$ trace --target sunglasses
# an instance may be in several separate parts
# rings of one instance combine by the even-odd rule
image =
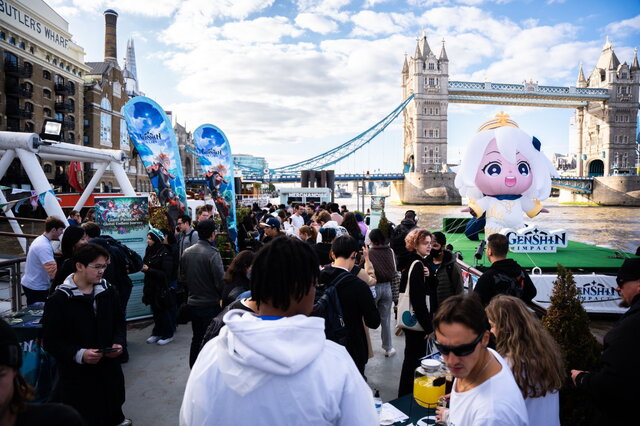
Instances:
[[[470,355],[475,349],[477,345],[482,339],[485,333],[481,333],[473,342],[466,344],[455,346],[451,346],[443,345],[436,341],[435,345],[439,352],[443,355],[448,355],[452,352],[455,356],[462,357]]]

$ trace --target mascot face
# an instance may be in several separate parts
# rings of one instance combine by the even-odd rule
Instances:
[[[475,183],[482,193],[486,195],[517,195],[521,194],[531,187],[533,180],[533,175],[531,166],[526,157],[519,152],[516,153],[516,162],[512,163],[500,154],[495,138],[487,145],[475,177]]]

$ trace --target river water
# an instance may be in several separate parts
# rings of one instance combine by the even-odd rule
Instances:
[[[559,204],[554,198],[546,200],[543,204],[550,212],[546,214],[541,214],[527,222],[538,224],[543,228],[550,230],[563,229],[567,231],[569,239],[585,243],[602,246],[631,253],[635,253],[640,244],[640,208],[628,207],[572,206]],[[419,226],[432,230],[442,229],[442,218],[447,217],[469,217],[469,213],[461,213],[462,206],[433,206],[403,205],[388,202],[385,207],[385,214],[390,221],[397,224],[404,218],[404,212],[409,209],[415,210],[419,217]],[[349,210],[355,210],[357,202],[355,198],[344,198],[335,200],[341,205],[346,205]],[[365,197],[365,205],[370,206],[369,197]]]
[[[570,206],[558,204],[555,199],[549,199],[543,203],[550,213],[539,215],[530,221],[550,230],[561,229],[567,230],[569,239],[585,243],[603,246],[632,253],[640,246],[640,208],[624,207]],[[442,229],[442,217],[469,217],[469,213],[460,213],[461,206],[430,206],[402,205],[391,202],[387,202],[385,209],[386,216],[394,223],[398,224],[404,216],[404,212],[409,209],[415,210],[419,217],[419,225],[432,230]],[[0,237],[0,255],[5,254],[15,255],[22,251],[14,237]],[[341,205],[346,205],[348,209],[352,211],[356,209],[356,197],[351,198],[340,198],[335,201]],[[26,225],[25,232],[41,233],[37,226],[32,230],[30,225]],[[6,222],[0,222],[0,230],[12,232]],[[370,198],[365,196],[365,205],[370,206]]]

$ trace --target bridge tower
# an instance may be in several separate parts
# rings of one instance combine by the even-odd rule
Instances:
[[[585,78],[581,64],[576,86],[580,88],[607,88],[610,96],[608,100],[600,102],[589,102],[587,106],[576,108],[575,118],[578,146],[577,171],[579,176],[607,176],[615,172],[621,174],[634,174],[636,167],[635,138],[636,134],[640,80],[640,68],[636,50],[631,66],[625,62],[621,64],[615,53],[611,42],[607,39],[597,63],[589,77]]]
[[[413,94],[414,99],[403,112],[404,123],[403,140],[403,171],[405,176],[402,189],[398,188],[400,198],[404,203],[425,204],[452,204],[460,202],[460,195],[453,185],[454,173],[448,172],[447,163],[447,115],[449,88],[448,59],[443,40],[439,56],[430,48],[425,32],[417,41],[414,55],[407,60],[406,54],[402,72],[402,82],[403,100]]]

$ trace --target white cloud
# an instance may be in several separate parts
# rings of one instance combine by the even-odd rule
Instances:
[[[364,7],[365,8],[372,8],[376,6],[377,4],[381,4],[386,3],[392,1],[390,0],[365,0]]]
[[[299,27],[307,29],[320,34],[326,34],[334,32],[339,28],[336,22],[329,18],[315,13],[301,13],[295,18],[295,22]]]
[[[69,0],[48,0],[47,3],[58,13],[62,16],[69,17],[76,16],[80,11],[98,13],[108,9],[113,9],[120,13],[126,13],[157,17],[168,17],[177,9],[180,3],[173,0]]]
[[[352,15],[351,19],[355,26],[352,32],[353,36],[367,36],[379,34],[392,34],[401,32],[415,21],[412,15],[405,15],[397,13],[382,13],[366,10]]]
[[[327,16],[339,22],[346,22],[349,18],[349,13],[343,10],[342,9],[350,4],[352,0],[296,0],[295,2],[298,7],[298,11],[302,13],[308,12],[309,13],[315,13]]]
[[[611,23],[605,27],[605,32],[609,35],[621,38],[633,33],[640,32],[640,14],[632,18],[621,21]]]
[[[220,36],[228,39],[232,39],[250,43],[254,42],[259,43],[273,43],[278,42],[284,37],[296,37],[302,34],[302,30],[300,30],[290,23],[286,17],[276,16],[278,17],[261,17],[254,20],[248,21],[231,22],[223,25],[220,31]]]

